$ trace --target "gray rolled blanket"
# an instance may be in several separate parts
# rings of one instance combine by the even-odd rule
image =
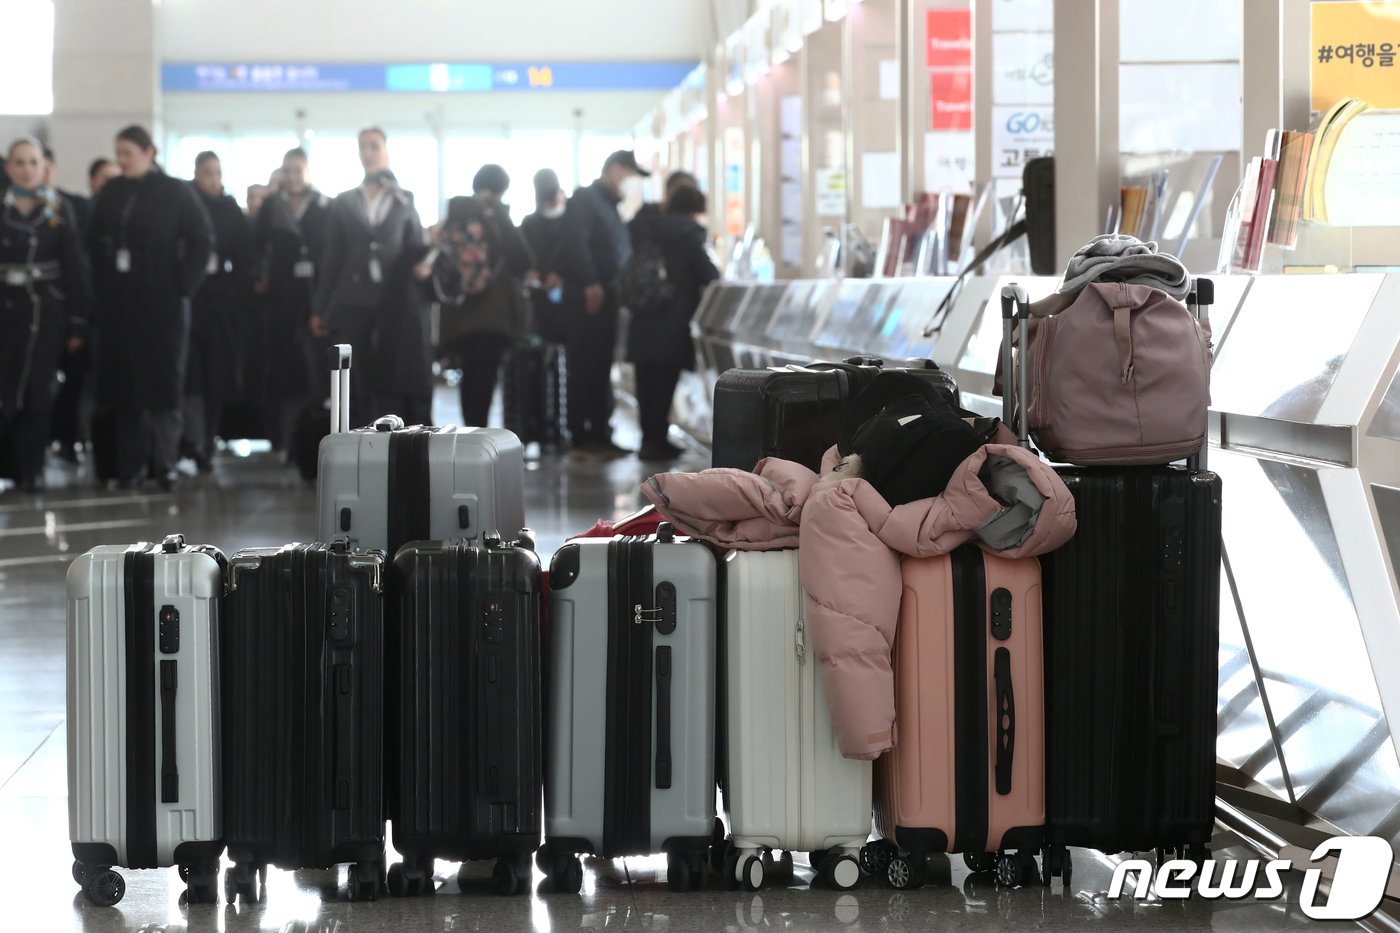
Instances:
[[[1135,237],[1118,234],[1105,234],[1095,238],[1074,254],[1067,266],[1058,292],[1064,294],[1076,293],[1091,282],[1100,281],[1147,285],[1161,290],[1182,301],[1190,290],[1190,276],[1181,261],[1170,254],[1158,252],[1158,243],[1141,241]]]

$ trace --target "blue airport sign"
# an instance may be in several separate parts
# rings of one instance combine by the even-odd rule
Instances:
[[[316,63],[168,63],[161,65],[162,90],[169,92],[300,93],[392,92],[421,93],[481,93],[495,91],[602,91],[669,90],[679,85],[694,68],[695,62],[650,61],[642,62],[598,62],[338,64]]]

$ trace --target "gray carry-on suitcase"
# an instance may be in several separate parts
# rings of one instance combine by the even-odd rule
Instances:
[[[221,823],[218,636],[219,614],[227,567],[223,554],[210,546],[190,547],[174,534],[160,544],[102,545],[77,558],[68,570],[67,715],[69,828],[74,859],[73,876],[91,903],[108,907],[122,900],[126,883],[112,868],[148,869],[179,865],[189,903],[216,902],[218,861],[223,848]]]
[[[665,522],[655,536],[584,540],[564,545],[553,557],[550,574],[549,655],[545,788],[546,840],[536,859],[555,891],[578,892],[583,875],[577,852],[609,858],[665,852],[668,857],[668,885],[676,891],[700,887],[715,824],[715,771],[717,566],[713,552],[702,542],[677,537]]]
[[[397,416],[386,415],[367,428],[349,430],[349,386],[351,347],[339,344],[331,349],[332,388],[331,433],[321,441],[318,468],[318,540],[327,541],[346,536],[354,547],[381,550],[391,558],[404,543],[416,540],[480,539],[484,533],[525,527],[523,500],[523,451],[519,439],[509,431],[483,428],[405,426]]]

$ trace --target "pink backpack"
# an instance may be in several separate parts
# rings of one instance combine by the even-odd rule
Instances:
[[[1211,355],[1209,322],[1198,321],[1185,304],[1148,285],[1097,282],[1087,285],[1075,296],[1056,295],[1030,305],[1028,415],[1030,432],[1037,446],[1052,460],[1082,465],[1139,465],[1167,463],[1193,455],[1205,443]]]

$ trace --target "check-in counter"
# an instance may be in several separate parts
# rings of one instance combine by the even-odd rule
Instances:
[[[1400,775],[1396,728],[1400,721],[1400,591],[1395,570],[1400,553],[1400,275],[1356,274],[1321,276],[1214,276],[1216,299],[1209,315],[1214,348],[1209,466],[1224,478],[1224,562],[1222,577],[1217,757],[1237,781],[1247,781],[1352,834],[1374,834],[1400,842]],[[789,360],[868,355],[886,358],[931,357],[956,377],[968,408],[987,414],[1001,413],[991,389],[1001,342],[1000,289],[1015,280],[1035,299],[1054,290],[1057,279],[1025,276],[969,278],[940,321],[934,315],[951,279],[802,281],[776,286],[719,286],[706,298],[714,312],[697,316],[696,339],[713,363],[689,389],[696,409],[709,397],[723,360]],[[716,357],[712,348],[724,343],[743,350]]]

